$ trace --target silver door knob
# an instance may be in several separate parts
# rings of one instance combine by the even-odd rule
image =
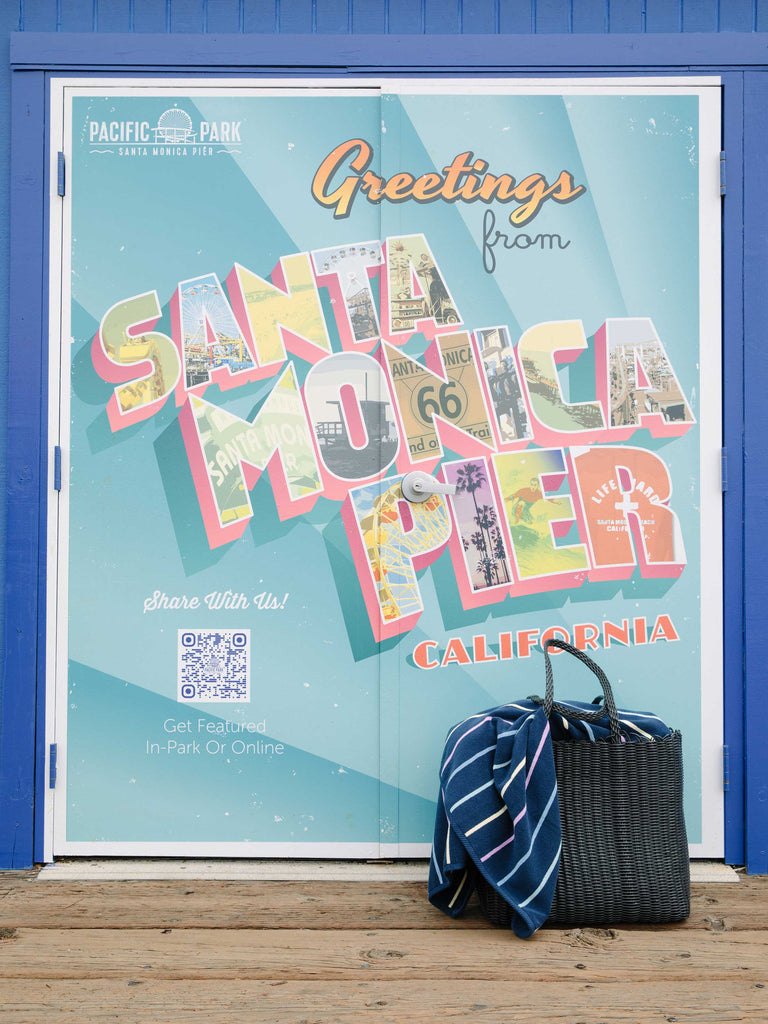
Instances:
[[[428,473],[421,471],[413,471],[403,477],[401,483],[401,489],[403,497],[410,502],[422,502],[432,494],[456,494],[456,485],[438,482]]]

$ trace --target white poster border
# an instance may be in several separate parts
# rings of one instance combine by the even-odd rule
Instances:
[[[702,711],[702,841],[689,847],[692,858],[724,856],[724,799],[722,780],[723,705],[721,420],[722,398],[721,341],[721,275],[719,174],[721,81],[717,76],[689,76],[480,79],[474,77],[447,79],[397,79],[348,76],[340,79],[235,79],[151,78],[88,78],[51,77],[49,284],[49,452],[56,443],[61,449],[61,491],[53,488],[54,460],[50,458],[47,548],[46,714],[45,720],[46,764],[49,768],[54,743],[58,752],[56,786],[45,787],[44,857],[49,862],[59,855],[104,856],[360,858],[429,856],[428,844],[312,843],[195,843],[67,842],[66,832],[67,611],[69,511],[69,388],[59,386],[70,376],[70,278],[71,196],[60,197],[56,188],[59,151],[67,158],[71,126],[71,101],[74,96],[165,95],[183,90],[187,95],[226,96],[236,89],[246,95],[358,95],[362,91],[381,94],[394,93],[505,95],[615,95],[618,90],[636,95],[657,95],[661,89],[700,97],[699,145],[701,154],[712,154],[713,160],[700,162],[700,338],[701,380],[700,453],[701,518],[700,524]]]

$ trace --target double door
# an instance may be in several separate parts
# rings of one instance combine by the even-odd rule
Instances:
[[[719,85],[714,80],[634,81],[235,82],[155,79],[54,82],[52,146],[66,162],[66,195],[52,198],[51,383],[50,436],[62,453],[61,488],[50,512],[48,740],[57,746],[59,773],[47,807],[48,854],[391,857],[427,855],[432,834],[439,758],[446,733],[461,717],[543,689],[541,645],[547,636],[564,637],[594,655],[614,682],[619,706],[651,710],[682,730],[685,740],[687,821],[694,854],[722,853],[719,413]],[[401,478],[417,469],[456,489],[412,504],[402,497]],[[566,696],[592,699],[591,683],[558,660],[558,684]]]

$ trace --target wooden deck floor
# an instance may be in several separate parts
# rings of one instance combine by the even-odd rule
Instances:
[[[677,926],[568,929],[545,928],[527,942],[487,925],[475,909],[453,922],[429,906],[421,882],[84,882],[40,881],[31,873],[0,874],[0,1023],[5,1024],[200,1024],[360,1024],[441,1024],[455,1020],[475,1024],[606,1024],[692,1022],[768,1021],[768,877],[743,879],[737,884],[694,884],[691,920]]]

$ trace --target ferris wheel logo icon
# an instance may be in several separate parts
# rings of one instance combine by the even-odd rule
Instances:
[[[171,108],[162,113],[158,119],[157,126],[153,129],[154,143],[167,144],[195,144],[198,135],[192,130],[193,124],[192,119],[186,111],[178,108]]]

